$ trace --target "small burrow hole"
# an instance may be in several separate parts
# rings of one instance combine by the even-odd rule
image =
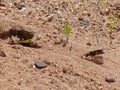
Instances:
[[[27,39],[32,39],[33,38],[33,34],[34,33],[23,30],[16,30],[15,28],[11,28],[9,32],[9,37],[13,36],[17,36],[18,38],[26,40]]]
[[[15,27],[12,28],[8,31],[0,33],[0,39],[8,40],[8,43],[12,45],[13,44],[21,44],[21,45],[30,47],[30,43],[19,43],[22,41],[27,40],[31,40],[32,39],[34,35],[33,36],[33,32],[29,32],[25,30],[21,27],[17,28],[16,27],[14,28]]]

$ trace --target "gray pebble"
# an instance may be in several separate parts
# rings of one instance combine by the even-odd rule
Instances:
[[[46,66],[48,65],[40,61],[35,61],[35,64],[34,64],[36,68],[40,69],[48,67]]]

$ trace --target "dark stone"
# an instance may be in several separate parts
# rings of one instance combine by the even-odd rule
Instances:
[[[89,46],[93,45],[89,42],[87,43],[85,44]]]
[[[113,78],[105,78],[105,81],[111,83],[115,82],[115,79]]]
[[[69,71],[65,68],[63,68],[63,73],[67,73]]]
[[[36,61],[34,65],[35,65],[35,67],[39,69],[46,68],[47,66],[48,65],[44,63],[39,61]]]
[[[21,9],[25,8],[25,5],[20,5],[18,8],[18,10],[23,10]]]
[[[90,20],[88,19],[84,19],[80,21],[80,24],[85,25],[89,25],[90,24]]]
[[[1,3],[0,2],[0,6],[4,6],[3,7],[6,5]]]
[[[0,51],[0,56],[2,57],[6,57],[6,54],[2,51]]]

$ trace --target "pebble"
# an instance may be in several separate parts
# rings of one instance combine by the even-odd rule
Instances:
[[[7,8],[4,4],[0,4],[0,10],[6,10]]]
[[[67,70],[64,66],[63,69],[63,73],[67,73],[68,72],[68,68]]]
[[[35,64],[34,64],[36,68],[40,69],[45,68],[48,66],[44,63],[40,61],[35,61]]]
[[[18,5],[18,10],[26,9],[25,6],[26,5],[20,5],[19,7]]]
[[[105,77],[105,81],[111,83],[115,82],[115,80],[116,79],[112,78],[107,77],[106,79]]]
[[[96,56],[95,58],[94,56],[93,62],[97,63],[98,64],[103,64],[104,62],[104,60],[102,56]]]
[[[42,48],[43,46],[43,45],[36,41],[32,40],[31,39],[30,46],[31,47],[38,48]]]
[[[91,46],[93,45],[89,42],[87,42],[86,45]]]
[[[53,18],[54,15],[50,14],[52,15],[49,15],[46,17],[48,22],[50,22]]]
[[[90,21],[89,19],[84,19],[80,21],[80,24],[85,25],[89,25]]]
[[[6,54],[2,51],[0,51],[0,56],[2,57],[6,57]]]
[[[98,86],[98,90],[103,90],[103,86]]]
[[[57,38],[56,40],[55,38],[54,44],[61,44],[62,42],[63,41]]]
[[[110,9],[108,8],[105,9],[105,14],[108,15],[110,14]]]
[[[80,14],[83,16],[90,16],[90,13],[86,11],[84,11]]]

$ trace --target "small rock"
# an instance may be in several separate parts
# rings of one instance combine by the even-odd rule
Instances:
[[[31,39],[30,46],[31,47],[38,48],[42,48],[44,46],[42,44],[36,41],[32,40]]]
[[[34,65],[35,65],[35,67],[39,69],[46,68],[48,66],[46,64],[40,61],[36,61]]]
[[[93,45],[89,42],[87,42],[86,45],[90,46]]]
[[[105,9],[105,14],[108,15],[110,14],[110,9],[108,8]]]
[[[26,9],[25,6],[26,5],[20,5],[19,7],[18,5],[18,10]]]
[[[53,14],[49,15],[46,17],[48,22],[49,22],[53,19],[53,15],[51,15]]]
[[[17,36],[12,35],[10,38],[9,43],[10,44],[18,44],[20,42],[20,38]]]
[[[20,4],[20,2],[14,2],[14,4],[13,2],[14,6],[18,7]],[[12,3],[10,3],[11,5],[12,7]]]
[[[6,4],[0,4],[0,10],[6,10],[8,8],[4,5]]]
[[[98,86],[98,90],[103,90],[103,86]]]
[[[42,37],[42,35],[41,34],[37,34],[35,38],[36,40],[40,40]]]
[[[84,20],[84,18],[82,17],[78,17],[79,22],[80,21]]]
[[[53,17],[52,13],[51,15],[47,15],[46,17],[43,16],[39,18],[43,21],[43,25],[44,24],[47,22],[51,22],[53,18]]]
[[[83,16],[90,16],[90,13],[88,11],[84,11],[80,14]]]
[[[95,56],[93,60],[93,62],[97,63],[98,64],[103,64],[104,62],[104,60],[102,56]]]
[[[68,68],[67,70],[64,66],[63,69],[63,73],[67,73],[68,72]]]
[[[7,6],[4,4],[0,3],[0,6]]]
[[[116,79],[112,78],[107,77],[106,79],[105,77],[105,81],[111,83],[115,82],[115,80]]]
[[[57,39],[59,38],[55,39],[54,44],[61,44],[62,43],[61,39]]]
[[[89,19],[84,19],[80,21],[80,24],[85,25],[89,25],[90,21]]]
[[[22,84],[20,80],[18,83],[18,85],[21,85]]]
[[[6,54],[2,51],[0,51],[0,56],[2,57],[6,57]]]

